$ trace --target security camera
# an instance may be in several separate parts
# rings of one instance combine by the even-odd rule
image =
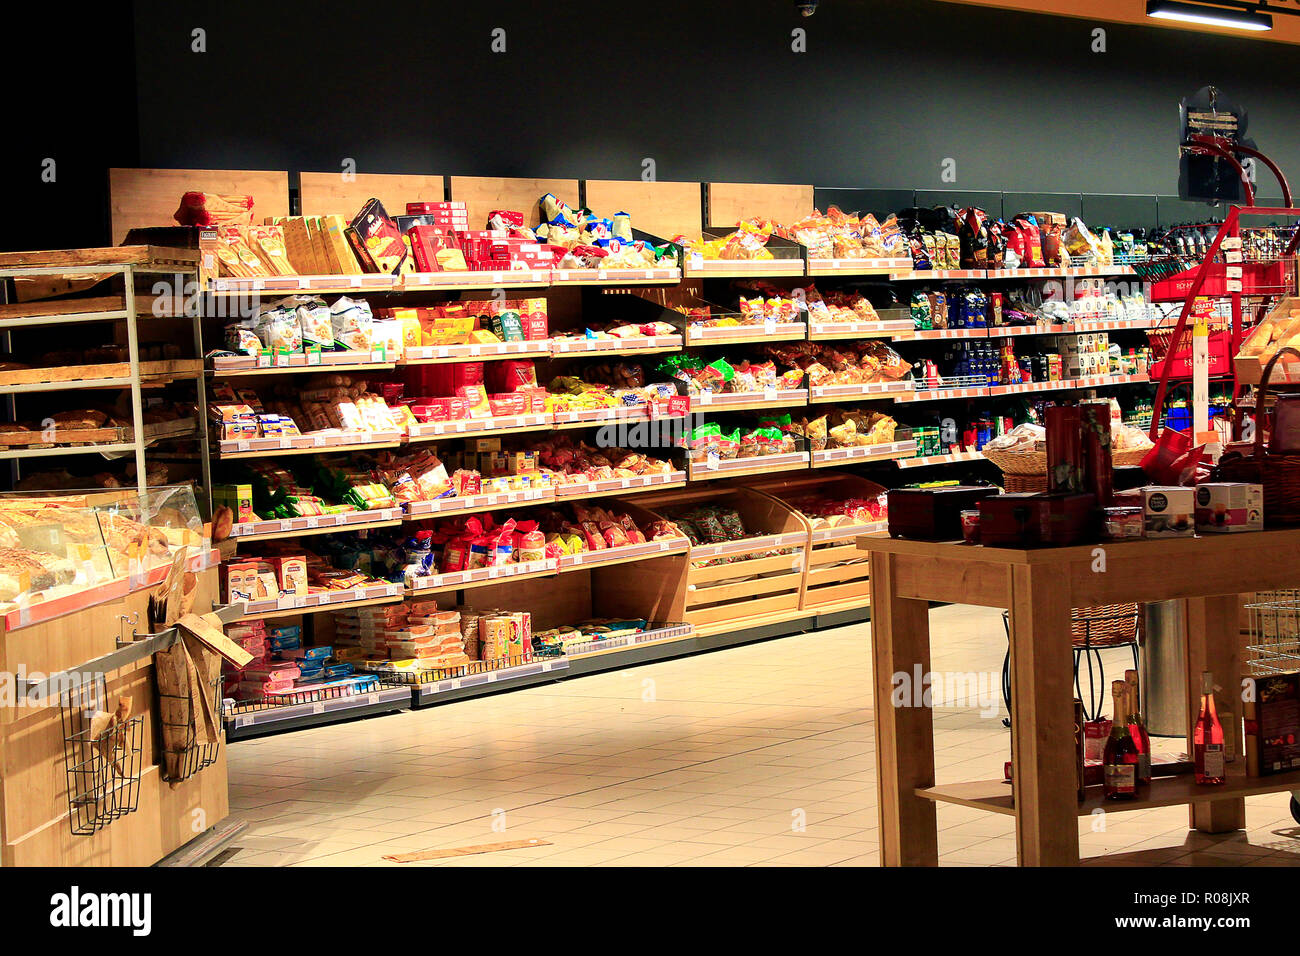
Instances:
[[[807,17],[812,16],[816,11],[818,4],[818,0],[795,0],[795,7],[802,16]]]

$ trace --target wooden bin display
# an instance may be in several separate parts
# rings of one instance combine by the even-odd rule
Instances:
[[[720,485],[665,493],[639,503],[656,514],[668,518],[699,504],[715,504],[736,509],[751,536],[735,541],[690,547],[685,577],[680,583],[683,618],[702,635],[733,630],[799,616],[809,526],[787,506],[775,498],[738,486]]]
[[[1266,363],[1257,350],[1254,354],[1245,353],[1244,348],[1255,336],[1255,329],[1250,329],[1247,333],[1243,342],[1243,351],[1233,357],[1234,368],[1238,382],[1257,385],[1261,382],[1263,367]],[[1289,314],[1300,309],[1300,297],[1287,296],[1278,300],[1261,324],[1279,322],[1284,325]],[[1274,383],[1293,383],[1300,382],[1300,362],[1292,361],[1289,356],[1284,356],[1276,365],[1273,372]],[[1288,339],[1280,344],[1296,344]]]
[[[835,472],[817,472],[807,475],[791,475],[757,482],[754,487],[791,508],[807,529],[809,537],[800,608],[824,611],[870,606],[868,554],[857,547],[856,538],[866,534],[888,534],[885,522],[867,524],[846,522],[832,526],[823,519],[810,518],[795,509],[798,499],[813,495],[839,500],[854,498],[874,498],[886,491],[884,486],[855,474]]]

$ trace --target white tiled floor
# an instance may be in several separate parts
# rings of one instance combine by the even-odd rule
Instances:
[[[229,748],[232,812],[250,823],[226,865],[361,865],[514,866],[557,865],[877,865],[878,853],[873,706],[867,625],[855,625],[416,711],[234,743]],[[1300,863],[1300,832],[1282,794],[1247,799],[1248,831],[1212,837],[1188,831],[1185,807],[1131,812],[1080,822],[1081,854],[1110,864],[1279,865]],[[935,706],[938,781],[998,777],[1009,747],[999,702],[997,715],[981,716],[979,707]],[[933,670],[986,673],[988,691],[996,698],[1005,639],[999,611],[945,606],[932,612]],[[956,806],[938,806],[942,865],[1014,865],[1015,847],[1011,818]],[[412,864],[388,864],[383,855],[532,839],[548,845]],[[1117,651],[1107,667],[1122,672],[1126,652]]]

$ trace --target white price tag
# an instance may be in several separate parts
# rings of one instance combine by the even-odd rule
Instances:
[[[778,392],[776,388],[766,388],[764,391],[764,400],[770,402],[776,401],[778,398]]]
[[[655,278],[654,270],[648,268],[645,272],[645,279],[651,279]]]
[[[283,595],[278,598],[276,603],[277,609],[284,610],[293,608],[296,606],[295,601],[295,595],[289,594],[291,595]]]
[[[281,520],[279,523],[279,531],[284,532],[292,530],[292,520]]]
[[[776,320],[771,318],[765,318],[764,323],[764,331],[766,335],[773,335],[776,331]]]
[[[265,284],[264,280],[260,279],[254,279],[251,284],[251,288],[256,291],[264,290]]]
[[[237,450],[241,452],[248,451],[250,447],[249,441],[245,440],[238,440],[236,444],[237,446]]]
[[[321,352],[313,350],[306,353],[306,364],[310,366],[317,366],[321,364],[322,360]]]
[[[275,356],[275,363],[276,367],[287,367],[291,365],[291,355],[286,352],[277,352]]]
[[[352,276],[350,279],[350,286],[353,288],[362,288],[362,280],[360,276]]]
[[[1240,279],[1226,279],[1226,292],[1242,292],[1242,284]]]
[[[383,348],[379,348],[377,349],[372,349],[371,354],[371,363],[384,363],[385,359],[385,352]]]
[[[312,703],[312,710],[313,714],[320,714],[324,713],[325,707],[324,703],[320,701],[317,701]]]
[[[1241,263],[1243,260],[1243,254],[1239,251],[1227,251],[1225,254],[1225,261],[1230,264],[1233,263]]]
[[[269,353],[265,352],[259,352],[256,358],[256,367],[261,368],[269,368],[271,365],[271,358]]]
[[[712,391],[701,391],[696,398],[696,402],[701,406],[707,406],[712,404]]]
[[[1225,267],[1225,272],[1226,278],[1233,279],[1238,279],[1242,278],[1242,266],[1238,265],[1230,265]]]
[[[312,436],[313,438],[313,445],[317,447],[325,446],[329,444],[329,436],[324,434],[317,434]]]

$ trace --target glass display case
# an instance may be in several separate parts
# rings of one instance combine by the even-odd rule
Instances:
[[[150,569],[170,564],[179,550],[190,547],[197,555],[210,547],[191,485],[152,487],[143,498],[134,488],[77,492],[0,494],[0,605],[44,600],[75,593],[116,580],[146,574]]]

